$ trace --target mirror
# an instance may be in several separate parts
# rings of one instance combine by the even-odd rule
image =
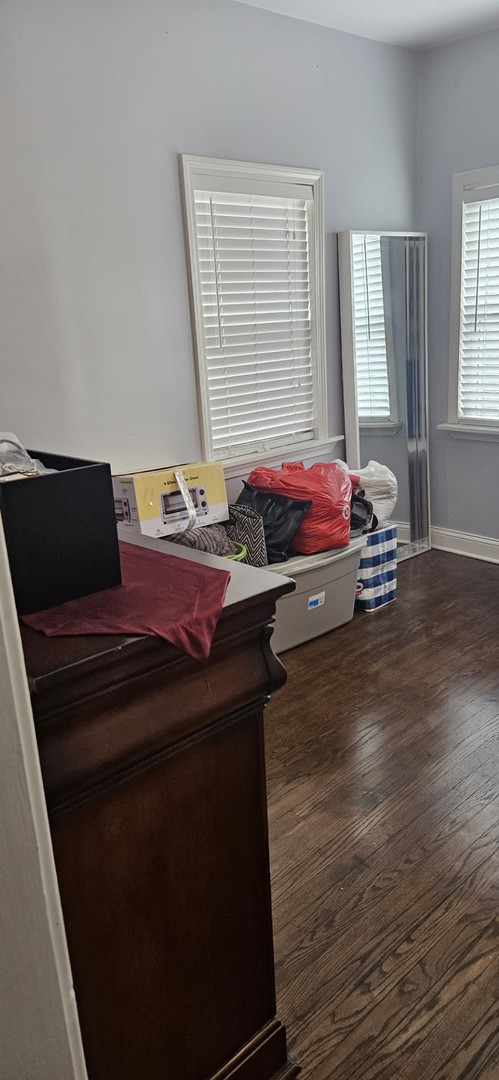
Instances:
[[[362,468],[372,459],[388,466],[398,480],[398,499],[392,519],[398,528],[398,559],[405,558],[430,548],[427,430],[426,235],[419,233],[386,233],[349,231],[339,234],[339,269],[346,456],[350,469]]]

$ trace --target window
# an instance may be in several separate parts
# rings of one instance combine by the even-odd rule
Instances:
[[[447,427],[482,433],[499,429],[499,167],[458,174],[454,177],[451,322],[450,345],[449,416]]]
[[[395,395],[393,381],[390,377],[385,321],[384,280],[382,264],[381,235],[374,233],[352,233],[352,289],[357,409],[360,424],[389,422],[395,420]]]
[[[324,329],[324,307],[322,173],[183,156],[185,205],[189,248],[201,421],[205,457],[230,461],[248,461],[266,454],[299,448],[313,452],[327,435]]]

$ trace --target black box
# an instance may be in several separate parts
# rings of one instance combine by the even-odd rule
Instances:
[[[109,464],[29,450],[31,456],[39,459],[48,468],[59,470],[54,473],[0,482],[0,506],[18,614],[28,614],[120,584],[121,574],[111,474]]]

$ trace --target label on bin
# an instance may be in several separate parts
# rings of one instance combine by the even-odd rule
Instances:
[[[319,593],[309,597],[307,606],[308,610],[312,610],[321,606],[325,603],[325,590]]]

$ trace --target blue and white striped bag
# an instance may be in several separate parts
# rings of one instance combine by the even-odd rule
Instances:
[[[397,572],[397,527],[393,525],[388,525],[367,535],[365,545],[362,550],[357,581],[355,604],[355,609],[371,612],[395,600],[396,596]]]

